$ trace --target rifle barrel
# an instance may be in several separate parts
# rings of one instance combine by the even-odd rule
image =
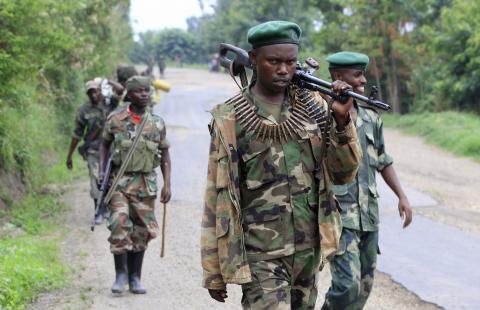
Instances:
[[[300,69],[297,69],[295,73],[295,78],[302,81],[321,87],[332,89],[332,83],[323,80],[311,75]],[[356,99],[383,110],[389,111],[391,108],[389,105],[381,101],[369,98],[365,96],[356,93],[352,91],[347,91],[345,94]],[[323,92],[329,95],[333,94],[331,91],[326,92],[319,88],[315,89],[315,90]]]

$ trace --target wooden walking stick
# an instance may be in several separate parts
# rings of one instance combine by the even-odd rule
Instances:
[[[163,258],[164,256],[165,248],[166,230],[166,223],[167,207],[166,203],[163,203],[163,210],[162,229],[162,233],[161,248],[160,257]]]

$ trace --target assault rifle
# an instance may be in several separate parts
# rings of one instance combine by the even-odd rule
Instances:
[[[368,97],[358,94],[352,91],[348,91],[339,98],[332,90],[332,83],[320,79],[312,75],[307,71],[303,69],[301,65],[297,63],[297,67],[292,82],[302,88],[320,92],[336,99],[343,100],[342,96],[352,97],[374,107],[387,111],[391,109],[389,105],[381,101],[376,99],[372,96]],[[248,53],[244,50],[231,44],[221,43],[219,48],[220,64],[228,70],[236,82],[235,77],[239,75],[242,86],[244,87],[248,85],[248,81],[245,68],[252,69],[253,71],[253,65],[249,62]],[[234,55],[232,59],[228,57],[229,53]]]
[[[100,191],[95,208],[95,212],[92,220],[91,227],[91,231],[94,231],[95,223],[95,219],[96,217],[101,215],[103,216],[106,212],[107,205],[105,201],[105,196],[106,196],[109,189],[110,177],[111,172],[112,168],[112,155],[110,155],[107,161],[104,172],[104,176],[100,187]]]

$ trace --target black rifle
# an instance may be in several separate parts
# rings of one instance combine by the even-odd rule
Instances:
[[[105,202],[105,197],[109,189],[110,177],[111,172],[112,168],[112,155],[110,155],[107,161],[104,171],[104,177],[101,184],[99,196],[95,207],[95,211],[91,226],[91,231],[94,231],[95,223],[95,219],[97,216],[105,214],[107,206]]]
[[[387,111],[391,109],[389,105],[381,101],[358,94],[352,91],[347,91],[341,96],[337,96],[332,90],[332,83],[325,81],[314,76],[307,72],[298,64],[292,82],[302,88],[320,92],[326,94],[331,97],[340,100],[344,99],[343,96],[352,97],[374,107]],[[225,43],[221,43],[219,48],[220,62],[221,65],[229,70],[232,76],[239,76],[244,87],[248,84],[246,75],[245,68],[253,69],[253,65],[249,62],[248,53],[244,50],[238,47]],[[230,53],[234,54],[233,59],[226,56]]]

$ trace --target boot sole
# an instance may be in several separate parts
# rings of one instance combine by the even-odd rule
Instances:
[[[147,293],[146,290],[142,291],[132,290],[130,289],[129,291],[134,294],[146,294]]]

